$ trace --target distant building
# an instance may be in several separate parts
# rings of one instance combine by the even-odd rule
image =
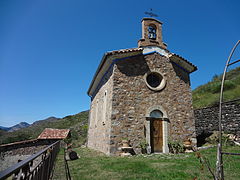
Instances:
[[[168,146],[169,141],[183,141],[187,139],[191,139],[193,144],[196,144],[195,124],[194,119],[189,74],[197,70],[197,67],[182,57],[169,51],[166,44],[162,40],[162,23],[154,18],[143,18],[142,23],[142,38],[138,42],[138,48],[118,50],[105,53],[89,87],[88,94],[91,98],[91,105],[89,121],[88,138],[87,146],[90,148],[98,150],[110,155],[117,155],[120,150],[122,139],[128,139],[136,154],[141,153],[140,143],[146,142],[151,152],[161,152],[166,153],[169,151]]]
[[[39,135],[37,139],[39,140],[48,139],[55,140],[59,140],[64,139],[70,136],[70,129],[59,129],[45,128],[41,134]]]

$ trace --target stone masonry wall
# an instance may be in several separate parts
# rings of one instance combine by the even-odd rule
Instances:
[[[116,154],[120,151],[118,149],[121,144],[121,140],[126,138],[130,140],[130,144],[136,153],[140,153],[139,143],[146,138],[145,126],[146,122],[146,114],[149,108],[156,106],[161,106],[167,114],[165,115],[169,118],[168,135],[170,140],[182,141],[188,138],[195,140],[195,125],[193,113],[191,92],[188,73],[171,63],[169,59],[157,53],[153,54],[138,56],[123,60],[118,62],[114,67],[113,85],[112,106],[111,140],[110,142],[111,146],[110,148],[111,154]],[[153,70],[158,71],[168,80],[165,88],[159,92],[153,91],[148,88],[143,77],[146,73]]]
[[[110,136],[111,122],[110,117],[111,119],[112,101],[112,88],[113,84],[112,75],[112,70],[114,69],[110,69],[110,70],[103,80],[99,86],[97,90],[96,96],[92,98],[90,113],[89,118],[88,140],[87,144],[89,148],[95,149],[105,153],[109,155],[110,149],[109,151]]]
[[[213,132],[214,131],[218,131],[218,119],[219,107],[220,106],[216,105],[215,106],[198,109],[194,110],[195,119],[195,123],[197,136],[201,135],[202,134],[208,134]],[[222,109],[223,119],[222,117],[223,130],[227,133],[231,133],[240,135],[240,99],[234,101],[230,101],[222,104]]]
[[[18,162],[18,160],[23,160],[38,152],[54,142],[56,141],[54,140],[41,140],[33,139],[35,140],[31,140],[20,142],[3,145],[0,146],[0,171],[1,171],[9,167],[10,167]]]

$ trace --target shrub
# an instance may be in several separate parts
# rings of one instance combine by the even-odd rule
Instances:
[[[215,74],[212,79],[211,81],[213,82],[218,81],[222,80],[221,79],[221,76],[219,76],[216,74]]]
[[[207,86],[201,88],[200,91],[201,93],[205,93],[210,92],[214,94],[217,93],[219,93],[221,89],[221,81],[216,81],[214,82],[208,83],[208,85],[205,85]],[[232,89],[236,87],[236,83],[235,83],[231,80],[225,80],[224,85],[224,90],[228,90]]]
[[[233,81],[229,80],[225,80],[224,89],[225,90],[229,90],[235,88],[237,86]]]
[[[210,85],[210,92],[212,93],[216,93],[220,92],[221,87],[221,83],[222,82],[218,81],[213,83]]]
[[[214,131],[213,134],[206,138],[205,140],[207,144],[216,145],[219,141],[219,136],[218,132],[219,133],[218,131]],[[228,146],[233,146],[234,144],[234,142],[230,139],[228,134],[223,133],[222,136],[222,141],[223,145]]]
[[[184,148],[183,143],[182,143],[178,141],[172,141],[170,140],[168,144],[170,154],[171,153],[178,154],[179,153],[183,153],[184,152]]]
[[[139,145],[141,149],[142,154],[146,154],[147,152],[147,148],[149,144],[148,144],[146,140],[142,140]]]

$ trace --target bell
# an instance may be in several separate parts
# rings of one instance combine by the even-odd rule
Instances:
[[[152,33],[150,33],[149,36],[150,39],[154,39],[154,34]]]

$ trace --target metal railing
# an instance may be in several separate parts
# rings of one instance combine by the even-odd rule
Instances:
[[[216,171],[216,175],[215,180],[224,180],[223,160],[222,156],[223,154],[228,155],[240,155],[239,153],[234,153],[222,152],[222,115],[223,94],[224,90],[224,84],[226,76],[226,74],[228,67],[239,62],[240,62],[240,58],[239,60],[235,60],[234,62],[230,63],[232,56],[235,50],[240,43],[240,41],[239,39],[233,48],[229,56],[225,66],[222,78],[221,88],[219,102],[219,125],[218,123],[219,129],[219,142],[217,148],[217,154]]]
[[[24,160],[1,172],[0,173],[0,180],[6,179],[7,178],[11,176],[13,180],[47,180],[51,178],[52,176],[53,165],[60,148],[60,141],[57,141],[44,149]]]

